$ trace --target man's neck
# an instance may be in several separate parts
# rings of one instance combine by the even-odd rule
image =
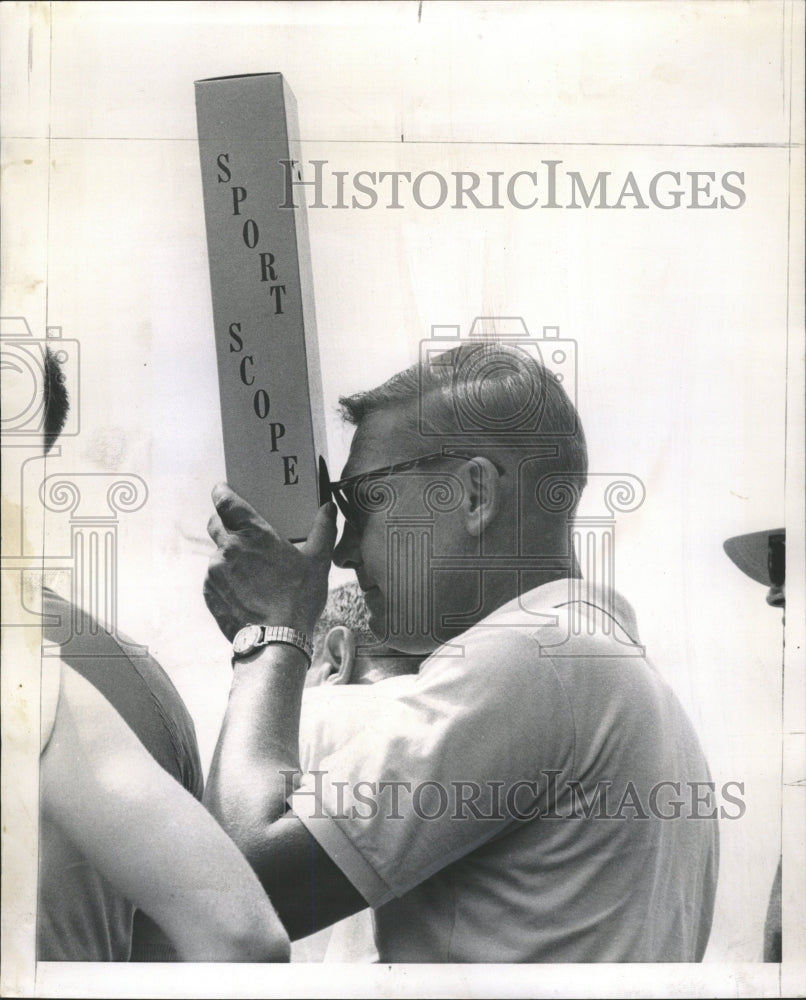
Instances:
[[[418,655],[406,656],[398,655],[389,657],[387,661],[375,662],[364,668],[359,663],[356,676],[352,683],[359,684],[371,684],[395,677],[416,674],[422,661],[422,657]]]
[[[420,657],[425,658],[444,645],[449,644],[459,639],[462,634],[520,596],[557,581],[582,577],[575,559],[572,564],[543,570],[498,572],[494,575],[498,578],[482,588],[481,603],[474,607],[469,599],[465,606],[474,608],[466,615],[454,610],[448,614],[451,624],[444,627],[443,631],[432,638],[428,647],[419,649]]]
[[[543,586],[562,580],[580,578],[581,574],[576,560],[574,556],[570,565],[540,570],[530,570],[501,574],[497,582],[498,585],[485,588],[482,605],[477,611],[471,624],[475,624],[516,598]]]

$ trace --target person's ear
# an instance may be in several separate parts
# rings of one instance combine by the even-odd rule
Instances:
[[[479,537],[485,529],[494,519],[498,511],[501,499],[501,484],[498,470],[490,460],[484,457],[477,456],[465,462],[459,470],[458,474],[463,486],[464,492],[461,504],[461,511],[466,529],[473,537]]]
[[[347,626],[335,626],[325,635],[323,657],[327,664],[323,677],[323,683],[332,684],[350,684],[355,662],[355,640],[352,632]]]

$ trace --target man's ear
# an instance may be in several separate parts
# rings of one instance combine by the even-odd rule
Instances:
[[[464,463],[458,472],[464,491],[461,508],[466,530],[474,537],[479,537],[496,516],[501,500],[501,486],[499,472],[493,463],[485,457],[477,456]]]
[[[355,640],[352,632],[347,626],[334,626],[326,635],[324,641],[323,658],[327,665],[323,673],[323,683],[332,684],[350,684],[355,662]]]

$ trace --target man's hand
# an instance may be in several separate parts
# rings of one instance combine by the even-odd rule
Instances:
[[[330,562],[336,539],[336,509],[333,503],[324,504],[318,511],[306,542],[298,548],[282,538],[252,507],[225,484],[221,483],[213,487],[212,498],[217,511],[208,522],[208,532],[219,550],[211,559],[204,585],[205,602],[224,633],[230,641],[241,627],[250,623],[289,626],[310,635],[325,605]]]

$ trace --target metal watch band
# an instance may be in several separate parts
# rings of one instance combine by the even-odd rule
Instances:
[[[235,659],[243,658],[252,654],[255,650],[272,643],[278,643],[291,645],[301,650],[308,658],[309,664],[312,659],[313,649],[311,641],[306,634],[290,627],[249,624],[240,630],[235,637],[233,643],[233,655]]]
[[[303,651],[310,662],[313,655],[313,645],[307,635],[293,628],[281,626],[263,626],[263,635],[258,645],[262,646],[274,643],[278,643],[291,645]]]

